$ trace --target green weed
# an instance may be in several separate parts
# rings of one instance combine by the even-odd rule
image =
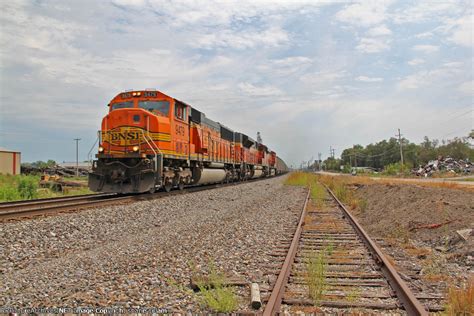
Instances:
[[[24,200],[28,200],[37,198],[38,194],[37,193],[38,183],[35,177],[26,176],[22,176],[19,180],[17,189],[21,198]]]
[[[201,295],[200,299],[203,305],[212,310],[216,312],[230,312],[236,309],[238,305],[237,298],[233,290],[229,287],[225,286],[225,277],[222,273],[218,272],[214,265],[212,263],[210,266],[210,272],[207,278],[207,282],[203,280],[195,282],[198,287]]]
[[[320,301],[327,286],[325,278],[327,266],[326,259],[326,252],[324,250],[318,253],[314,252],[310,252],[306,266],[307,272],[306,281],[308,285],[309,289],[309,295],[313,301],[315,305],[318,305]]]

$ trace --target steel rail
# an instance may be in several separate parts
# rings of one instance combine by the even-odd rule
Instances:
[[[287,255],[284,262],[275,284],[269,299],[264,309],[263,316],[269,316],[274,315],[278,313],[281,305],[282,299],[287,282],[291,271],[291,267],[294,261],[302,231],[302,227],[306,213],[307,204],[309,200],[311,189],[309,189],[307,194],[303,208],[301,212],[300,219],[293,238]]]
[[[14,208],[31,205],[36,205],[53,203],[63,201],[69,201],[82,199],[89,198],[98,198],[106,196],[110,196],[117,195],[114,193],[92,193],[94,194],[89,194],[69,196],[54,197],[50,198],[45,198],[30,200],[23,200],[7,202],[0,202],[0,210],[2,210],[14,207]]]
[[[186,187],[182,190],[174,190],[170,192],[166,192],[162,191],[151,194],[147,193],[139,194],[129,194],[125,195],[113,194],[96,194],[80,196],[76,196],[65,198],[58,198],[34,200],[30,200],[18,203],[3,203],[4,207],[0,207],[0,221],[15,219],[26,217],[51,214],[59,212],[114,204],[126,202],[133,202],[157,199],[177,195],[202,191],[221,187],[232,186],[271,178],[257,178],[246,180],[241,182],[221,183]]]
[[[376,244],[372,240],[356,220],[328,187],[323,184],[330,194],[335,200],[344,213],[351,225],[367,247],[385,277],[397,296],[408,315],[428,315],[428,313],[409,288],[407,284],[402,280],[395,269],[390,263]],[[302,231],[302,227],[306,213],[306,207],[309,200],[311,190],[309,190],[307,195],[297,228],[294,235],[288,252],[283,265],[273,288],[272,292],[263,312],[263,316],[271,316],[279,313],[282,300],[297,250]]]
[[[423,306],[415,296],[408,286],[401,278],[396,270],[372,239],[368,235],[353,216],[329,188],[329,187],[323,184],[345,214],[354,228],[368,248],[377,264],[388,281],[406,311],[410,315],[428,315],[428,313]]]

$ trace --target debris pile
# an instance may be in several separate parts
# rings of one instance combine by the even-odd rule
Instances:
[[[56,165],[52,167],[40,168],[32,166],[28,166],[22,165],[21,170],[21,174],[39,174],[58,175],[64,177],[71,177],[76,176],[76,166],[64,166]],[[88,176],[89,171],[90,167],[83,166],[79,166],[78,171],[78,176]]]
[[[415,169],[413,172],[418,176],[428,177],[429,176],[436,172],[443,172],[441,171],[456,173],[456,174],[463,173],[470,173],[474,171],[474,164],[468,160],[455,160],[454,158],[448,157],[445,158],[441,157],[436,160],[429,161],[425,166],[420,166],[419,169]]]

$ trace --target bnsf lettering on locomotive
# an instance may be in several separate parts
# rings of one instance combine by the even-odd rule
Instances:
[[[119,133],[121,132],[117,132],[115,133],[111,133],[111,139],[112,141],[127,140],[135,140],[139,139],[139,133],[137,132],[125,132]]]

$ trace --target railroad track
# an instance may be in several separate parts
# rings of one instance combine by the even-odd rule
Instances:
[[[262,178],[260,179],[252,179],[241,182],[228,183],[224,184],[213,184],[198,186],[192,186],[184,188],[184,190],[174,190],[170,192],[160,191],[152,194],[148,193],[140,194],[129,194],[125,195],[109,193],[105,194],[93,194],[78,196],[32,200],[10,202],[0,203],[0,221],[17,220],[43,215],[48,215],[76,210],[81,209],[116,204],[133,202],[157,199],[173,195],[185,194],[195,192],[256,181],[269,178]]]
[[[265,307],[263,315],[268,316],[283,312],[326,313],[336,314],[354,311],[366,314],[377,314],[384,313],[393,314],[428,315],[428,313],[396,271],[394,267],[330,189],[326,187],[328,194],[324,201],[324,206],[318,205],[311,199],[309,192],[296,230],[291,242],[285,242],[271,254],[280,259],[278,275]]]

